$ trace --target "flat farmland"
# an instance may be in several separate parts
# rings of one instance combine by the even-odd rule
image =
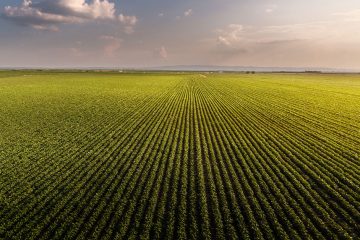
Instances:
[[[34,71],[0,71],[0,238],[9,239],[359,239],[360,226],[360,75],[340,74],[243,74],[169,73],[117,73]]]

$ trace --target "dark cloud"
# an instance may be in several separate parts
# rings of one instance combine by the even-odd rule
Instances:
[[[37,29],[57,29],[57,25],[61,24],[80,23],[97,20],[110,20],[119,22],[125,26],[126,32],[131,33],[137,21],[136,16],[116,15],[115,3],[109,2],[109,0],[94,0],[88,3],[84,0],[45,0],[35,3],[30,0],[24,0],[20,6],[6,6],[1,15],[5,19],[12,21],[19,25],[26,26],[30,26]]]

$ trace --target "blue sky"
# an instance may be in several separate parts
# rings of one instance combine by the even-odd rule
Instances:
[[[280,0],[186,0],[178,1],[152,0],[125,0],[121,1],[101,0],[1,0],[0,5],[0,67],[146,67],[164,65],[206,65],[292,67],[331,67],[360,69],[360,63],[360,17],[360,1],[356,0],[341,1],[335,0],[292,1]]]

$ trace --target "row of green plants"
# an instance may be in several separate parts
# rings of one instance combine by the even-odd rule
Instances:
[[[7,200],[5,211],[0,212],[0,232],[4,238],[25,239],[235,239],[349,239],[358,237],[360,217],[360,200],[358,155],[360,151],[357,147],[359,132],[352,131],[360,124],[349,111],[349,106],[341,113],[321,103],[334,92],[334,87],[328,88],[320,81],[318,85],[308,86],[297,76],[299,83],[284,80],[282,75],[239,75],[233,74],[217,75],[181,74],[176,76],[163,74],[144,76],[101,75],[89,82],[83,80],[84,88],[74,79],[70,80],[79,88],[78,97],[90,94],[109,104],[99,110],[96,101],[86,102],[88,108],[101,112],[90,127],[81,126],[89,115],[78,116],[70,114],[72,130],[55,131],[56,125],[50,124],[48,130],[53,134],[62,134],[68,138],[56,150],[46,145],[42,151],[26,152],[21,147],[5,149],[1,164],[8,173],[18,177],[14,183],[0,185],[1,198],[15,199],[12,206]],[[22,155],[28,157],[18,165],[14,163],[10,153],[15,157]],[[102,79],[103,93],[92,92]],[[64,94],[64,105],[71,103],[72,96]],[[354,99],[358,97],[348,90],[342,94]],[[34,144],[40,145],[40,140],[35,138]],[[24,133],[23,138],[27,137],[31,133]],[[24,187],[25,182],[30,189]]]

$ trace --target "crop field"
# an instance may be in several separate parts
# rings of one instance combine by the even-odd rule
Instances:
[[[0,238],[7,239],[360,239],[360,75],[340,74],[265,74],[139,73],[26,71],[0,71]]]

